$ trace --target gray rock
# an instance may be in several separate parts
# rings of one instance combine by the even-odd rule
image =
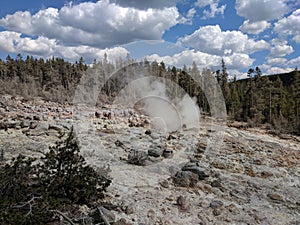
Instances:
[[[19,123],[18,122],[13,120],[10,120],[6,122],[5,125],[6,128],[15,128]]]
[[[34,122],[30,122],[29,128],[32,129],[33,129],[37,128],[38,124]]]
[[[173,182],[175,186],[182,187],[195,187],[199,179],[197,175],[189,171],[178,171],[173,178]]]
[[[146,152],[142,151],[135,150],[131,150],[131,152],[129,153],[127,162],[131,164],[139,165],[142,166],[146,165],[146,161],[148,158],[148,154]]]
[[[218,208],[215,208],[213,211],[213,215],[216,216],[217,216],[221,215],[222,211]]]
[[[280,195],[276,193],[271,193],[267,195],[269,196],[268,197],[275,203],[279,203],[284,201],[283,197]]]
[[[41,120],[41,116],[39,115],[34,115],[33,118],[33,120],[40,121]]]
[[[221,180],[220,179],[216,179],[212,181],[211,180],[211,185],[212,187],[221,188],[222,187],[221,182]]]
[[[162,156],[162,155],[164,151],[163,149],[159,148],[152,148],[148,150],[148,155],[154,157],[158,157]]]
[[[31,122],[27,120],[23,120],[23,122],[22,120],[20,124],[21,128],[25,128],[29,127],[31,123],[29,123]]]
[[[133,214],[135,210],[133,206],[132,205],[128,205],[126,208],[125,213],[128,215]]]
[[[56,131],[60,133],[64,130],[63,129],[62,127],[57,125],[52,125],[50,123],[48,129],[51,130],[51,129]]]
[[[218,208],[223,206],[223,202],[219,200],[214,200],[210,203],[210,207],[213,208]]]
[[[209,173],[206,168],[199,167],[197,163],[189,163],[184,166],[183,165],[182,171],[189,171],[194,173],[198,175],[200,180],[202,180],[208,177],[209,177]]]
[[[167,149],[166,148],[163,152],[163,157],[166,158],[172,158],[173,156],[173,150]]]

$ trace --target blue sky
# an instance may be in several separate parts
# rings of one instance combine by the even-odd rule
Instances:
[[[191,66],[194,61],[201,68],[219,69],[223,57],[231,75],[243,77],[249,68],[259,66],[264,74],[270,74],[291,71],[296,67],[300,68],[300,0],[234,0],[230,1],[220,0],[119,0],[86,1],[34,0],[28,1],[16,0],[1,2],[0,13],[0,57],[4,60],[9,53],[12,57],[19,53],[23,55],[32,55],[36,57],[61,57],[71,61],[77,60],[82,56],[88,64],[94,59],[101,60],[106,52],[110,60],[114,60],[119,57],[124,57],[128,54],[139,60],[146,57],[151,60],[163,61],[167,64],[180,67],[184,65]]]

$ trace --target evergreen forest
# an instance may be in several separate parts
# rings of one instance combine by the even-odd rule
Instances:
[[[297,68],[289,73],[270,75],[263,75],[259,67],[248,69],[248,79],[237,80],[236,78],[229,79],[229,75],[224,61],[220,62],[220,69],[215,71],[207,69],[200,71],[194,62],[191,67],[185,66],[179,69],[173,66],[166,66],[164,62],[149,62],[146,58],[141,62],[137,62],[128,56],[124,59],[120,58],[113,62],[108,62],[106,53],[102,61],[94,61],[93,65],[87,65],[82,57],[74,63],[68,62],[61,58],[38,59],[31,56],[24,57],[19,54],[14,58],[7,56],[6,60],[0,60],[0,79],[1,85],[0,94],[20,95],[26,99],[30,99],[34,97],[40,97],[46,100],[64,103],[65,102],[71,103],[77,86],[81,78],[90,67],[95,67],[100,68],[105,78],[115,71],[121,71],[126,65],[128,69],[123,69],[123,73],[132,73],[140,67],[146,68],[152,75],[165,78],[177,83],[181,87],[192,97],[196,98],[201,112],[210,114],[209,105],[204,93],[205,86],[201,86],[195,77],[201,77],[208,76],[218,82],[223,93],[227,111],[228,120],[244,122],[248,127],[262,126],[277,133],[287,133],[300,134],[300,73]],[[114,80],[110,80],[105,87],[106,98],[101,97],[101,100],[108,101],[111,97],[115,96],[121,82]]]

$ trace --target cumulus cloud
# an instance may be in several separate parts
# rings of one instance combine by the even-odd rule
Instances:
[[[296,66],[299,70],[300,68],[300,56],[296,57],[298,58],[294,58],[287,62],[287,66],[288,65],[295,68]]]
[[[0,48],[2,51],[9,52],[13,52],[15,49],[15,45],[14,43],[20,38],[21,34],[16,32],[15,32],[4,31],[0,32]]]
[[[219,14],[223,15],[227,5],[226,4],[224,5],[219,6],[219,4],[218,3],[214,3],[210,5],[210,9],[208,10],[204,10],[203,13],[204,14],[203,19],[212,18],[217,17],[215,16]]]
[[[235,7],[238,15],[247,19],[251,22],[264,21],[269,21],[280,18],[289,11],[289,7],[287,5],[285,0],[236,0],[236,4]]]
[[[271,46],[270,55],[270,56],[275,57],[283,57],[290,54],[294,52],[294,50],[292,46],[285,44],[278,44],[280,45],[276,45],[272,47]]]
[[[14,32],[8,31],[2,31],[0,34],[0,49],[7,52],[12,53],[22,53],[36,56],[41,57],[49,57],[51,56],[62,57],[68,60],[74,61],[82,57],[87,61],[85,62],[90,62],[94,59],[102,59],[106,52],[108,56],[108,60],[113,61],[120,57],[124,58],[129,53],[126,49],[122,47],[118,47],[102,49],[92,47],[84,45],[72,46],[65,46],[58,43],[55,39],[51,39],[44,37],[39,37],[35,39],[28,37],[21,37],[21,33]]]
[[[203,19],[212,18],[216,17],[219,14],[223,15],[226,8],[226,4],[222,5],[219,4],[220,0],[199,0],[194,4],[197,6],[201,8],[203,8],[207,6],[209,6],[209,9],[205,9],[203,12],[204,16],[203,15]]]
[[[287,63],[287,59],[285,58],[268,58],[267,60],[267,64],[276,65],[281,65],[285,63],[286,61]]]
[[[270,75],[273,74],[277,74],[290,72],[294,69],[292,68],[285,68],[273,66],[274,65],[263,64],[260,68],[265,70],[267,72],[265,73]]]
[[[263,40],[256,41],[250,38],[246,35],[239,31],[222,31],[218,24],[214,26],[205,26],[201,27],[192,34],[179,39],[177,43],[185,46],[191,47],[205,53],[216,55],[220,55],[221,56],[236,53],[250,54],[254,52],[263,50],[269,48],[269,44]]]
[[[180,0],[150,0],[152,1],[146,0],[111,0],[111,2],[115,3],[123,7],[132,7],[140,9],[157,8],[171,7],[176,5],[176,3]]]
[[[107,0],[95,2],[87,2],[76,5],[63,6],[60,10],[52,8],[43,9],[32,15],[29,11],[21,12],[17,12],[11,15],[8,15],[0,20],[0,25],[8,30],[14,31],[33,36],[43,36],[52,39],[56,39],[65,45],[88,45],[100,48],[112,47],[112,46],[131,42],[140,39],[152,39],[156,40],[160,39],[165,31],[178,23],[179,13],[176,7],[165,7],[161,9],[157,8],[156,9],[150,8],[143,10],[135,8],[125,7],[112,3]]]
[[[293,36],[293,40],[297,43],[300,43],[300,9],[299,9],[295,11],[289,16],[284,18],[275,23],[274,31],[278,33],[279,35],[284,36]]]
[[[271,26],[271,24],[266,21],[264,21],[250,22],[249,20],[245,20],[243,24],[241,25],[239,29],[243,32],[251,34],[256,34],[256,35],[262,32]]]
[[[195,8],[191,8],[188,12],[186,16],[187,18],[192,19],[196,13],[196,12]]]
[[[222,58],[223,58],[225,62],[228,69],[235,70],[243,68],[248,68],[255,61],[246,54],[236,53],[229,56],[222,57],[220,56],[210,54],[199,51],[189,50],[185,50],[181,52],[170,56],[159,56],[158,54],[154,54],[146,57],[153,62],[155,60],[159,62],[163,60],[166,64],[173,65],[179,67],[183,67],[183,65],[191,66],[194,61],[199,68],[210,68],[215,69],[220,67],[221,62]]]
[[[196,6],[201,7],[205,7],[215,3],[219,2],[219,0],[198,0],[195,4]]]

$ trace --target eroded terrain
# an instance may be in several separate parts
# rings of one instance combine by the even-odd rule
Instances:
[[[133,109],[124,109],[108,105],[96,108],[84,108],[84,115],[80,112],[74,113],[72,105],[63,105],[38,99],[34,101],[27,101],[9,96],[2,96],[0,104],[0,149],[3,153],[1,163],[6,162],[20,153],[29,156],[40,156],[60,138],[64,138],[73,125],[78,135],[82,153],[86,160],[95,167],[110,166],[110,175],[113,180],[106,197],[111,206],[110,211],[113,215],[115,224],[239,224],[300,224],[300,137],[284,135],[280,137],[273,136],[262,130],[256,129],[240,129],[222,126],[208,118],[201,119],[199,129],[184,129],[180,131],[169,133],[158,131],[151,126],[151,119],[138,113]],[[83,213],[89,209],[82,206]]]

